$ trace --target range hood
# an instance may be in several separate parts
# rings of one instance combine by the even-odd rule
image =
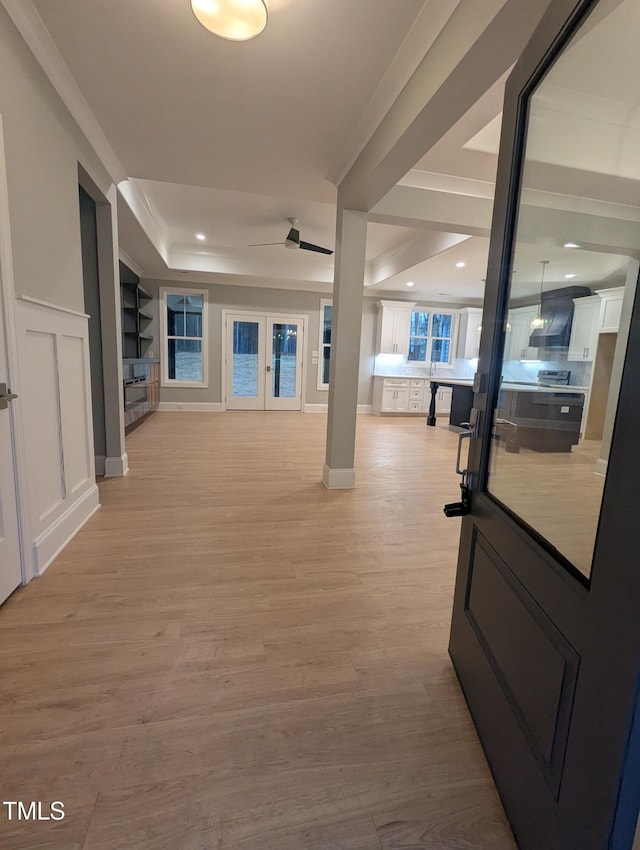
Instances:
[[[529,345],[532,347],[552,349],[567,348],[569,343],[574,310],[573,299],[592,295],[590,288],[579,286],[572,286],[542,293],[541,312],[544,327],[534,329],[530,336]]]

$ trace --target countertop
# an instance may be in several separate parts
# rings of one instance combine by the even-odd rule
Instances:
[[[549,393],[573,393],[578,394],[587,392],[589,388],[581,386],[563,385],[546,386],[544,385],[506,382],[502,382],[501,389],[505,390],[518,392]],[[428,381],[444,386],[464,386],[471,387],[473,383],[472,379],[454,378],[445,378],[431,377]]]

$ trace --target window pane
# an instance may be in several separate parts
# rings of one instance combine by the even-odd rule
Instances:
[[[420,311],[412,311],[411,317],[410,336],[422,336],[426,337],[428,333],[429,317],[429,313]]]
[[[449,362],[450,340],[446,339],[435,339],[432,341],[431,362],[438,363]]]
[[[202,342],[198,340],[168,339],[168,378],[180,381],[188,381],[201,382],[203,378]]]
[[[274,398],[295,398],[296,372],[297,325],[274,323],[273,328],[272,348],[271,393]]]
[[[413,361],[426,361],[427,339],[411,338],[409,346],[408,360]]]
[[[324,345],[323,350],[323,357],[322,376],[322,380],[324,384],[329,384],[330,360],[330,347]]]
[[[202,337],[203,333],[202,324],[203,300],[203,296],[198,296],[188,295],[185,300],[185,317],[186,321],[185,326],[184,335],[191,337]]]
[[[433,317],[432,336],[437,337],[451,337],[452,315],[450,314],[435,313]]]
[[[331,333],[332,311],[332,306],[324,306],[323,342],[323,343],[327,344],[331,344]]]
[[[258,397],[258,338],[259,326],[257,322],[251,322],[233,321],[233,377],[232,396],[237,397]]]
[[[185,296],[173,294],[167,294],[167,333],[169,336],[184,335],[184,314]]]

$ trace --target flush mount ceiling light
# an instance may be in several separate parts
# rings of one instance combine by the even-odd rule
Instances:
[[[544,328],[544,321],[541,314],[541,304],[545,270],[550,261],[548,260],[542,260],[540,262],[542,266],[542,271],[540,289],[540,303],[536,317],[532,321],[530,325],[530,329],[533,330]]]
[[[254,38],[262,32],[267,24],[268,14],[265,0],[191,0],[192,11],[201,25],[211,32],[225,39],[236,41],[244,41]]]

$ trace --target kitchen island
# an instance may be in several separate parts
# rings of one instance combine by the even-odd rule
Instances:
[[[586,387],[550,386],[538,384],[504,382],[501,386],[498,397],[495,434],[499,441],[503,438],[510,451],[517,452],[521,447],[541,452],[570,452],[572,447],[579,442]],[[440,386],[449,386],[453,389],[450,424],[459,426],[468,420],[473,401],[472,381],[463,379],[438,380],[431,380],[431,401],[427,425],[435,426],[435,396]]]

